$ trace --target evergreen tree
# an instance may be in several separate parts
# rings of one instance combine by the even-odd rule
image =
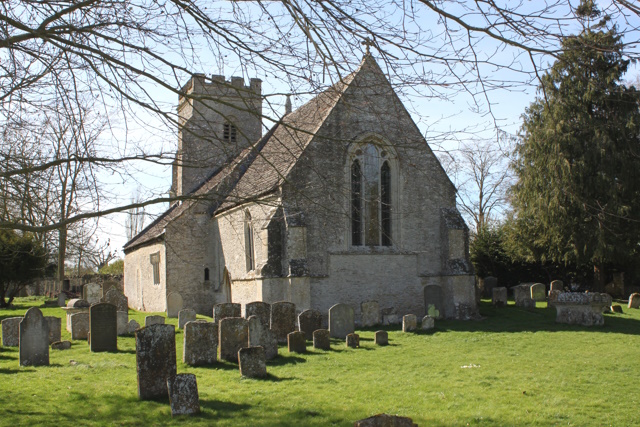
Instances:
[[[32,235],[28,233],[21,235],[12,230],[0,229],[0,308],[5,308],[9,306],[13,300],[19,293],[32,279],[43,276],[46,263],[46,252],[38,241]]]
[[[640,118],[638,90],[622,85],[622,78],[630,62],[623,58],[621,38],[615,28],[605,29],[606,18],[593,28],[586,27],[580,34],[563,39],[563,49],[550,71],[542,77],[538,97],[525,112],[514,168],[519,182],[511,189],[516,221],[515,233],[526,258],[543,262],[548,261],[594,265],[596,289],[604,286],[603,265],[608,264],[623,264],[636,255],[640,237]],[[581,12],[586,19],[591,19],[598,14],[589,2],[583,2]]]

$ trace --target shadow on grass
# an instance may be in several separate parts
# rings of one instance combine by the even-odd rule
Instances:
[[[282,366],[290,364],[306,363],[308,361],[301,357],[290,355],[279,354],[277,357],[269,361],[268,365],[273,366]],[[311,354],[310,352],[306,354]]]
[[[279,377],[274,375],[268,372],[266,377],[258,378],[242,378],[243,380],[252,381],[273,382],[277,382],[290,381],[296,379],[293,377]]]

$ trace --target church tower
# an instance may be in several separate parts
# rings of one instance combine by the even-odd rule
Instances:
[[[228,82],[224,76],[214,75],[209,80],[204,74],[195,74],[182,89],[178,107],[179,123],[178,151],[173,166],[172,187],[170,191],[172,196],[179,196],[188,194],[218,169],[240,153],[245,148],[258,141],[262,133],[262,109],[261,80],[253,78],[247,87],[242,77],[232,77]]]

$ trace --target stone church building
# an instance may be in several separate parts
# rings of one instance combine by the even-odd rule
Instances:
[[[125,245],[124,289],[131,307],[147,311],[164,311],[168,293],[180,292],[185,307],[210,316],[213,305],[221,302],[292,301],[299,310],[314,308],[324,313],[337,302],[352,305],[358,317],[361,302],[376,300],[388,314],[425,314],[424,286],[437,285],[442,296],[441,314],[448,318],[466,318],[477,312],[473,270],[468,258],[468,230],[455,205],[456,190],[375,60],[367,53],[357,70],[292,113],[289,101],[285,116],[263,136],[261,80],[252,79],[247,87],[243,79],[196,75],[184,86],[178,109],[180,120],[178,153],[173,170],[172,192],[180,200]]]

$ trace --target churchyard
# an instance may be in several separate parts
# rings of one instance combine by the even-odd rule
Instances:
[[[168,399],[156,401],[138,400],[135,338],[131,335],[117,337],[117,352],[91,352],[86,340],[73,340],[70,350],[49,350],[50,366],[20,366],[18,347],[0,347],[0,425],[133,425],[308,426],[347,425],[381,412],[411,417],[419,426],[594,425],[634,425],[637,421],[636,407],[640,398],[640,385],[635,376],[640,355],[640,310],[623,307],[623,313],[606,314],[604,327],[557,324],[555,311],[539,301],[535,310],[512,305],[496,308],[484,300],[479,308],[484,320],[474,321],[436,320],[435,330],[403,333],[401,325],[383,327],[389,338],[389,346],[375,346],[374,334],[380,327],[359,330],[359,348],[347,348],[343,339],[331,338],[331,350],[315,350],[308,340],[306,353],[289,353],[286,344],[280,344],[277,357],[267,361],[267,376],[262,379],[242,379],[237,364],[219,360],[211,365],[195,367],[182,363],[184,333],[175,317],[163,319],[175,328],[177,374],[195,374],[201,411],[198,415],[172,417]],[[64,325],[65,314],[61,308],[42,307],[43,299],[17,299],[14,309],[0,312],[1,319],[24,315],[28,307],[41,307],[43,315],[62,318],[61,340],[72,340]],[[147,314],[129,310],[129,318],[144,326]]]

